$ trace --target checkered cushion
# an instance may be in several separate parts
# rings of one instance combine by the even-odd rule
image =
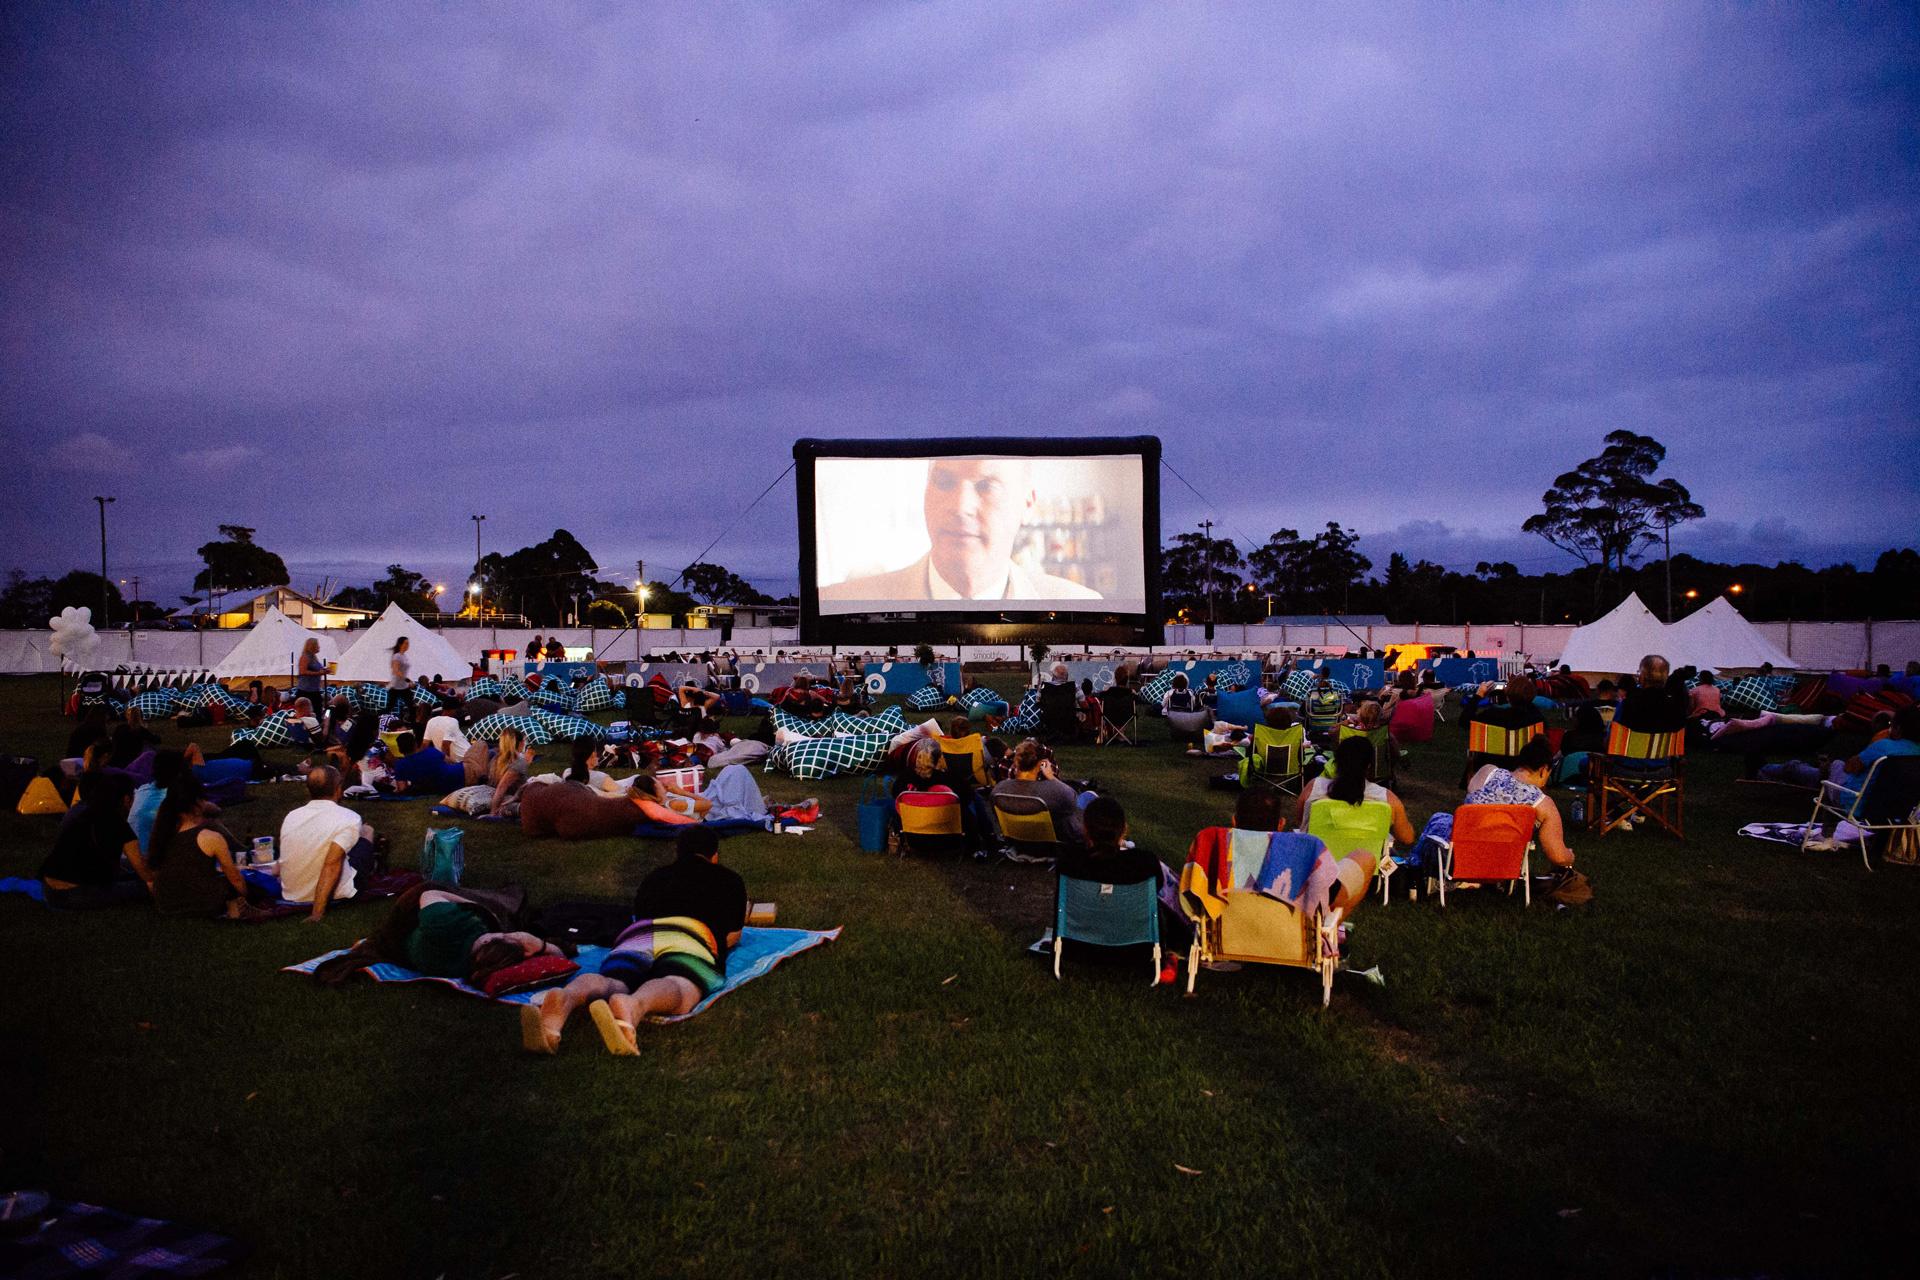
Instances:
[[[1301,669],[1296,669],[1288,673],[1281,685],[1286,700],[1298,703],[1302,703],[1315,686],[1317,679],[1315,672]]]
[[[133,697],[130,704],[148,719],[164,719],[176,714],[176,708],[180,705],[176,690],[169,688],[153,688],[141,692]]]
[[[354,698],[356,708],[362,711],[385,712],[389,703],[389,694],[386,687],[377,683],[367,682],[355,687]]]
[[[875,715],[861,716],[844,711],[837,711],[823,722],[830,733],[848,734],[863,736],[884,732],[890,735],[896,735],[906,729],[905,714],[896,704]]]
[[[1799,686],[1800,678],[1796,676],[1784,675],[1776,675],[1769,677],[1756,677],[1767,680],[1772,686],[1776,699],[1776,703],[1787,701]]]
[[[411,695],[416,706],[429,708],[438,706],[442,700],[433,691],[423,686],[416,684],[411,690]]]
[[[1001,703],[1007,700],[995,690],[985,687],[977,687],[963,693],[959,699],[960,705],[970,711]]]
[[[291,747],[298,744],[289,723],[290,715],[284,711],[277,711],[265,717],[257,727],[250,729],[237,729],[232,736],[232,742],[252,741],[259,747]]]
[[[579,690],[576,699],[577,710],[583,713],[615,709],[623,705],[622,700],[611,688],[604,676],[597,677]]]
[[[840,776],[873,773],[885,759],[892,735],[882,733],[868,735],[813,739],[778,746],[768,755],[765,769],[784,771],[796,779],[810,781]]]
[[[773,725],[776,731],[784,730],[789,733],[814,738],[831,736],[834,731],[829,720],[811,720],[776,709],[772,716]]]
[[[520,730],[527,745],[538,746],[549,745],[553,740],[549,731],[539,720],[531,716],[521,716],[496,713],[476,721],[467,731],[470,738],[490,742],[497,742],[503,729],[512,728]]]
[[[936,709],[946,704],[947,696],[941,689],[932,685],[927,685],[915,691],[906,698],[906,705],[916,710],[925,711]]]
[[[484,675],[472,681],[467,696],[471,698],[482,698],[504,700],[502,683],[498,678],[491,675]]]
[[[1745,677],[1722,689],[1723,699],[1736,705],[1755,712],[1773,711],[1777,709],[1778,701],[1772,682],[1761,677]]]
[[[604,727],[589,719],[568,713],[556,713],[535,707],[533,716],[548,732],[554,741],[603,740],[608,736]]]
[[[1227,666],[1219,669],[1217,673],[1217,687],[1222,691],[1229,691],[1247,687],[1255,682],[1256,676],[1254,671],[1246,662],[1235,662]]]
[[[1144,702],[1157,705],[1164,699],[1165,695],[1172,687],[1174,672],[1169,670],[1160,672],[1139,686],[1137,692],[1140,699]]]
[[[509,677],[500,681],[501,689],[499,696],[502,701],[509,702],[524,700],[531,700],[531,691],[521,679]]]
[[[1001,726],[1002,732],[1009,734],[1020,734],[1036,732],[1040,725],[1039,697],[1040,693],[1038,687],[1028,689],[1022,697],[1014,714]]]
[[[575,700],[571,690],[551,685],[543,685],[540,689],[531,691],[528,698],[534,707],[556,712],[571,713],[575,707]]]

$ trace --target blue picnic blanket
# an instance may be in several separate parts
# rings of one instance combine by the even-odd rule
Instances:
[[[685,1014],[655,1019],[661,1022],[675,1022],[698,1015],[717,999],[767,973],[785,959],[840,937],[841,927],[823,931],[749,927],[743,930],[740,944],[727,955],[726,983]],[[378,983],[437,982],[467,995],[488,999],[484,992],[463,981],[426,975],[399,965],[379,963],[364,971]],[[596,972],[609,949],[596,946],[582,946],[575,958],[583,972]],[[310,973],[322,963],[346,952],[336,950],[284,968],[284,972]],[[501,1003],[534,1004],[545,992],[536,991],[499,997]]]

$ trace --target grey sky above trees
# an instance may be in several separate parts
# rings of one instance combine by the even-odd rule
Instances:
[[[39,574],[98,563],[92,493],[113,493],[114,572],[177,573],[185,591],[212,524],[250,525],[305,586],[325,572],[364,583],[395,561],[450,577],[472,562],[472,513],[496,552],[569,528],[609,563],[686,564],[723,529],[710,558],[781,594],[795,571],[790,488],[736,523],[736,511],[783,468],[794,435],[1153,432],[1211,506],[1167,482],[1167,536],[1211,514],[1219,537],[1353,527],[1365,554],[1560,567],[1565,558],[1519,530],[1544,490],[1615,428],[1654,436],[1710,518],[1675,530],[1675,546],[1723,559],[1864,557],[1909,538],[1920,502],[1916,425],[1920,281],[1920,20],[1911,6],[1362,7],[1246,5],[276,6],[212,5],[6,5],[0,32],[0,446],[15,467],[0,522],[10,561]]]

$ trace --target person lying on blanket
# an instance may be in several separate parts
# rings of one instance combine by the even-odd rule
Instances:
[[[634,899],[635,922],[621,933],[595,973],[576,976],[566,987],[546,993],[539,1004],[522,1006],[522,1045],[528,1052],[555,1053],[570,1014],[585,1004],[608,1052],[620,1056],[637,1056],[635,1028],[640,1019],[651,1015],[672,1016],[689,1012],[724,985],[726,953],[739,943],[746,919],[747,897],[743,878],[718,862],[719,837],[709,829],[693,826],[679,835],[675,860],[647,874]]]
[[[381,924],[347,951],[328,958],[313,970],[314,981],[337,987],[355,973],[381,963],[404,966],[423,974],[467,982],[478,987],[497,971],[542,954],[567,954],[564,947],[510,926],[528,917],[528,903],[515,890],[487,891],[428,882],[412,886],[397,898]]]

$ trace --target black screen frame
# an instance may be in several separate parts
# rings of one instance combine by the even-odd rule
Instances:
[[[1164,628],[1159,577],[1161,440],[1155,436],[1030,439],[997,437],[947,437],[912,439],[800,439],[793,446],[799,538],[800,641],[809,644],[900,643],[904,642],[1002,644],[1044,641],[1154,645],[1162,643]],[[815,465],[820,458],[926,458],[973,455],[1049,458],[1068,457],[1138,456],[1143,464],[1141,513],[1145,611],[1137,613],[1105,609],[993,610],[821,615],[819,607],[815,505]]]

